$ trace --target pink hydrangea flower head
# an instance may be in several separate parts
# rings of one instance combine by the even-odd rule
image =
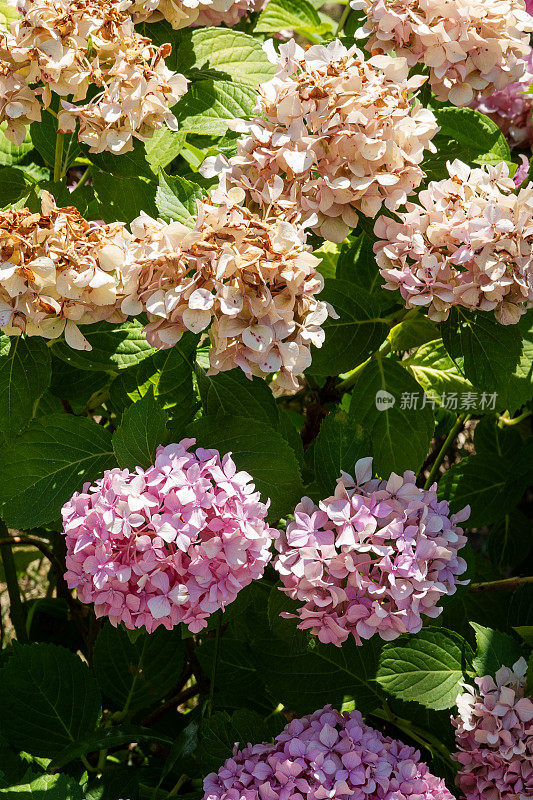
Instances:
[[[251,203],[291,220],[300,219],[326,239],[340,242],[358,222],[358,211],[373,218],[383,205],[390,209],[398,208],[422,181],[425,176],[420,166],[426,149],[434,151],[431,141],[438,129],[433,113],[423,107],[411,94],[426,80],[420,76],[409,78],[406,59],[380,55],[366,61],[361,51],[354,47],[349,50],[338,40],[304,50],[292,40],[280,46],[279,56],[269,39],[264,48],[277,69],[274,78],[260,86],[256,110],[259,115],[250,121],[236,120],[229,124],[243,135],[237,142],[237,155],[231,158],[211,157],[205,160],[200,171],[207,177],[219,176],[219,187],[212,197],[219,201],[231,187],[238,186],[246,192]]]
[[[352,8],[365,10],[367,19],[356,35],[362,39],[370,35],[367,47],[372,53],[386,53],[393,51],[406,58],[410,67],[423,63],[429,68],[431,88],[439,100],[462,106],[470,104],[478,91],[487,96],[520,79],[525,69],[524,59],[529,51],[529,35],[533,30],[533,20],[526,10],[524,0],[351,0]]]
[[[453,305],[473,310],[493,311],[501,324],[515,324],[533,301],[533,229],[530,224],[533,211],[533,184],[529,183],[517,191],[506,164],[473,168],[457,160],[447,165],[449,178],[431,182],[426,190],[421,191],[417,203],[407,203],[405,212],[398,213],[398,221],[382,216],[376,222],[374,231],[379,240],[374,246],[378,265],[387,289],[399,289],[407,307],[427,306],[429,318],[438,321],[446,319]]]
[[[132,238],[121,222],[106,225],[85,220],[74,207],[58,208],[49,192],[43,192],[41,198],[41,213],[33,213],[26,209],[10,209],[0,212],[0,327],[6,335],[27,335],[54,339],[64,334],[67,344],[75,349],[90,350],[91,346],[79,327],[104,320],[121,323],[127,318],[120,308],[124,298],[132,291],[135,284],[135,275],[129,271],[129,249]]]
[[[437,605],[442,597],[455,593],[458,578],[466,569],[466,562],[457,555],[467,540],[458,524],[469,517],[470,507],[450,516],[448,501],[437,499],[436,484],[427,491],[416,486],[414,473],[392,474],[388,480],[371,479],[372,458],[364,458],[355,464],[355,480],[344,472],[338,480],[335,494],[317,504],[305,496],[295,510],[294,517],[276,544],[279,554],[274,563],[283,584],[282,590],[291,598],[303,602],[295,614],[283,613],[283,617],[299,619],[298,628],[311,631],[323,642],[341,646],[351,634],[358,644],[376,634],[389,642],[405,632],[418,633],[422,626],[422,616],[437,617],[443,609]]]
[[[477,95],[472,104],[473,108],[490,117],[500,128],[512,147],[533,146],[533,94],[528,94],[528,89],[533,83],[533,51],[531,47],[525,60],[526,70],[520,80],[508,85],[500,91],[496,91],[489,96]]]
[[[237,471],[229,453],[223,456],[216,450],[199,448],[191,453],[195,439],[183,439],[180,443],[158,448],[154,465],[145,470],[138,466],[133,472],[116,468],[109,470],[93,485],[87,484],[64,505],[62,511],[67,550],[67,581],[69,588],[75,588],[82,602],[94,604],[97,617],[107,616],[114,626],[122,622],[130,629],[145,627],[149,633],[162,625],[168,630],[182,622],[195,634],[203,628],[210,615],[234,601],[239,591],[261,576],[271,557],[269,547],[278,533],[265,522],[269,503],[262,503],[247,472]]]
[[[525,0],[526,8],[527,12],[531,15],[533,15],[533,0]]]
[[[533,796],[533,699],[525,694],[527,663],[523,657],[514,664],[512,670],[504,666],[499,669],[494,678],[487,676],[475,679],[476,687],[466,686],[466,692],[457,698],[458,715],[452,722],[455,728],[456,741],[459,751],[454,755],[460,766],[457,778],[457,784],[467,800],[527,800]]]
[[[316,270],[319,260],[305,243],[306,235],[302,227],[274,217],[261,217],[226,197],[226,202],[218,205],[207,199],[198,204],[198,213],[193,230],[177,222],[167,224],[142,215],[130,226],[138,244],[136,259],[139,266],[138,296],[151,321],[146,329],[148,341],[157,348],[171,348],[186,330],[198,333],[209,328],[211,344],[209,375],[239,367],[248,376],[256,375],[262,377],[277,372],[273,387],[280,392],[292,392],[298,388],[297,374],[303,372],[311,363],[311,343],[320,348],[325,335],[321,325],[333,311],[328,305],[315,299],[323,284],[322,276]],[[243,190],[233,189],[240,196]]]
[[[273,744],[249,744],[241,750],[236,743],[233,754],[217,772],[209,774],[204,780],[204,800],[325,800],[329,798],[352,800],[454,800],[443,780],[430,773],[426,764],[420,761],[420,753],[413,748],[387,736],[365,724],[359,711],[342,714],[328,706],[310,715],[290,722],[276,738]]]

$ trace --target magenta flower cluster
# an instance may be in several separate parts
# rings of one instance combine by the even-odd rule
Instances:
[[[76,588],[81,601],[94,603],[96,616],[108,616],[113,625],[123,622],[130,629],[144,626],[149,633],[162,624],[168,629],[182,622],[195,634],[205,627],[209,615],[233,602],[241,589],[260,577],[271,557],[269,547],[278,533],[265,522],[269,503],[262,503],[247,472],[237,471],[229,453],[221,457],[217,450],[199,448],[194,452],[188,452],[196,440],[184,438],[180,443],[158,448],[154,465],[145,470],[138,466],[133,472],[116,468],[109,470],[93,485],[85,484],[82,493],[75,493],[62,509],[67,549],[67,581],[69,588]]]
[[[430,773],[426,764],[420,762],[420,753],[399,741],[386,736],[365,724],[359,711],[342,714],[327,706],[309,716],[291,721],[276,738],[274,744],[249,745],[240,751],[235,744],[233,757],[228,759],[218,772],[209,774],[204,781],[204,800],[327,800],[336,798],[343,800],[454,800],[443,781]]]
[[[527,663],[522,657],[514,665],[512,670],[504,666],[499,669],[494,679],[490,675],[475,679],[476,687],[466,686],[466,692],[457,698],[459,716],[452,721],[456,729],[456,740],[459,751],[455,756],[461,767],[456,782],[467,800],[526,800],[533,797],[533,700],[525,694]]]
[[[448,502],[437,500],[436,484],[427,491],[416,486],[414,473],[409,471],[400,476],[393,473],[387,481],[372,478],[372,458],[358,460],[355,469],[355,480],[344,472],[338,480],[335,494],[317,505],[305,496],[295,510],[294,517],[276,544],[280,554],[273,563],[281,577],[284,592],[290,597],[303,602],[296,612],[300,629],[308,629],[322,641],[340,646],[352,634],[358,644],[376,634],[386,640],[393,640],[403,633],[418,633],[422,626],[422,616],[437,617],[443,609],[437,605],[442,596],[455,593],[457,578],[466,570],[466,562],[457,555],[467,540],[458,524],[469,517],[470,507],[450,516]],[[295,617],[286,611],[285,617]]]

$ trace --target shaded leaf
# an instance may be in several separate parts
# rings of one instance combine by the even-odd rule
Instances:
[[[40,399],[50,384],[51,376],[51,363],[50,352],[44,341],[36,337],[29,338],[1,336],[0,341],[0,434],[7,443],[17,436],[28,424],[35,415]]]

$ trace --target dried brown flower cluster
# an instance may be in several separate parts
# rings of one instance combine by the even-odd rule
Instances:
[[[243,16],[252,11],[259,11],[265,4],[265,0],[133,0],[127,7],[135,22],[146,20],[150,22],[165,19],[176,29],[192,25],[218,26],[223,23],[228,27],[236,25]]]
[[[121,299],[128,293],[127,266],[130,237],[121,222],[105,225],[86,221],[74,207],[57,208],[51,195],[43,192],[41,213],[31,213],[28,209],[3,211],[0,215],[0,326],[7,335],[27,334],[53,339],[64,333],[67,344],[76,349],[91,349],[78,326],[103,320],[122,322],[127,317],[120,310]]]
[[[80,124],[79,140],[90,146],[92,152],[110,151],[120,153],[133,149],[133,138],[145,140],[165,124],[175,130],[178,124],[170,109],[187,90],[187,81],[181,74],[170,71],[163,60],[170,52],[170,44],[157,47],[136,31],[126,3],[101,0],[19,0],[18,9],[22,17],[11,24],[10,31],[0,34],[0,90],[10,101],[0,103],[0,120],[8,120],[7,135],[17,144],[23,140],[27,123],[39,117],[39,104],[48,109],[54,93],[61,97],[62,109],[59,115],[59,129],[64,132],[74,130],[78,119]]]
[[[255,118],[250,121],[232,120],[230,126],[244,134],[237,143],[237,155],[228,161],[223,157],[206,159],[201,171],[208,177],[220,175],[219,192],[213,196],[219,201],[230,186],[240,186],[258,206],[275,210],[286,218],[306,220],[322,237],[340,242],[357,223],[359,211],[373,218],[383,205],[392,210],[400,206],[424,178],[424,173],[420,166],[426,149],[434,150],[431,140],[438,128],[434,115],[411,95],[425,80],[420,76],[409,77],[406,59],[380,55],[365,61],[363,54],[355,48],[348,49],[338,40],[304,50],[292,40],[280,46],[279,55],[274,51],[271,39],[265,49],[278,70],[272,80],[260,86]]]
[[[275,219],[261,219],[245,208],[228,200],[219,207],[206,198],[199,206],[196,224],[192,230],[177,222],[168,224],[143,216],[132,222],[131,231],[139,243],[135,259],[140,268],[138,295],[151,320],[146,330],[148,341],[158,348],[168,348],[175,344],[186,329],[197,333],[208,328],[212,346],[210,353],[211,375],[239,366],[248,376],[279,372],[275,384],[279,391],[294,391],[298,386],[295,376],[311,364],[310,344],[321,345],[325,337],[321,325],[333,310],[315,297],[323,285],[322,276],[315,270],[319,261],[305,244],[305,232],[286,221]]]

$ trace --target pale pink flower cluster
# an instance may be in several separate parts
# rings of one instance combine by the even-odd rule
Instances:
[[[365,61],[362,53],[354,47],[349,50],[337,39],[326,46],[316,44],[305,51],[292,40],[281,46],[277,55],[270,39],[265,48],[270,59],[277,67],[276,77],[260,86],[256,112],[260,115],[250,121],[233,120],[230,127],[244,134],[237,142],[237,155],[228,160],[223,157],[207,158],[200,171],[208,178],[219,174],[218,200],[232,186],[240,186],[257,206],[270,209],[287,219],[303,219],[323,237],[340,242],[357,223],[359,210],[368,217],[374,217],[384,203],[389,210],[398,208],[422,181],[425,176],[420,166],[426,149],[435,152],[431,140],[438,129],[434,115],[410,95],[425,81],[420,75],[409,78],[406,60],[383,55]]]
[[[145,140],[165,124],[173,130],[177,130],[177,122],[170,109],[187,90],[187,81],[183,75],[170,71],[163,60],[171,52],[170,44],[157,47],[135,30],[132,19],[119,0],[19,0],[17,7],[23,17],[12,22],[10,30],[0,34],[0,54],[9,90],[14,81],[23,80],[27,87],[18,87],[14,97],[4,108],[0,121],[5,118],[8,122],[7,134],[18,144],[24,137],[26,122],[37,118],[39,102],[45,108],[50,107],[53,92],[62,98],[58,122],[60,131],[72,132],[79,120],[78,140],[90,146],[91,152],[109,151],[121,154],[133,149],[133,138]],[[86,101],[90,87],[96,87],[96,94]],[[72,95],[72,102],[65,100]]]
[[[41,199],[42,213],[32,213],[27,209],[0,212],[0,327],[6,335],[28,334],[53,339],[64,333],[66,342],[73,348],[87,350],[92,349],[78,326],[104,320],[123,322],[127,317],[120,309],[121,301],[135,288],[135,276],[128,270],[128,250],[131,237],[120,222],[106,225],[86,221],[74,207],[57,208],[51,195],[44,192]]]
[[[133,0],[128,7],[128,11],[132,16],[135,22],[146,21],[151,22],[166,19],[173,28],[177,29],[191,25],[214,26],[224,24],[228,27],[232,27],[238,23],[242,17],[252,11],[259,11],[264,3],[264,0]]]
[[[494,679],[490,676],[475,679],[476,687],[466,686],[466,692],[457,698],[459,716],[452,721],[456,729],[456,740],[459,751],[454,755],[460,766],[457,778],[457,784],[467,800],[529,800],[533,795],[533,699],[525,694],[527,663],[522,657],[514,665],[512,670],[502,665]]]
[[[420,64],[429,67],[431,88],[439,100],[462,106],[470,104],[477,92],[487,95],[521,79],[525,69],[524,59],[529,51],[529,35],[533,30],[533,20],[526,10],[524,0],[352,0],[351,8],[364,10],[367,16],[365,23],[355,34],[360,38],[370,37],[367,47],[372,53],[387,53],[394,50],[398,56],[405,57],[410,67]]]
[[[443,610],[437,604],[443,596],[453,594],[467,563],[457,555],[467,540],[458,524],[469,517],[470,507],[450,516],[448,501],[437,501],[436,483],[429,491],[416,486],[414,473],[409,471],[400,476],[393,473],[388,480],[372,479],[372,458],[364,458],[355,464],[355,480],[344,472],[338,481],[335,494],[317,505],[308,497],[303,498],[276,546],[280,553],[274,563],[283,584],[283,590],[290,598],[304,602],[295,614],[284,612],[282,617],[299,619],[298,628],[310,631],[322,641],[340,646],[352,635],[358,644],[376,634],[389,642],[405,632],[418,633],[423,625],[422,614],[435,619]]]
[[[387,736],[365,724],[359,711],[341,714],[329,705],[311,715],[291,721],[276,738],[273,744],[266,743],[246,746],[242,749],[236,744],[232,755],[217,772],[209,774],[204,780],[204,800],[334,800],[454,800],[443,780],[430,773],[426,764],[420,761],[420,753],[413,748]]]
[[[407,307],[427,306],[429,318],[438,321],[446,319],[452,306],[495,312],[496,318],[503,324],[515,324],[533,301],[533,183],[516,191],[507,164],[472,168],[457,160],[447,166],[450,177],[441,181],[431,182],[426,190],[420,191],[418,203],[408,202],[405,212],[398,213],[399,221],[383,216],[377,220],[374,231],[379,240],[374,246],[377,262],[388,289],[399,289]]]
[[[67,550],[67,582],[70,589],[75,588],[81,601],[94,604],[97,617],[107,616],[115,627],[122,621],[129,630],[144,626],[149,633],[162,625],[168,630],[182,622],[195,634],[204,628],[210,615],[234,601],[240,590],[261,576],[271,557],[269,547],[278,533],[265,522],[269,503],[262,503],[247,472],[238,472],[229,454],[221,456],[217,450],[199,448],[190,453],[196,439],[183,439],[180,443],[158,448],[154,465],[145,470],[137,466],[133,472],[116,468],[109,470],[93,485],[87,484],[64,505],[62,511]]]
[[[198,203],[198,215],[192,230],[177,222],[167,224],[142,215],[132,223],[131,230],[138,243],[135,258],[139,266],[137,297],[148,314],[150,322],[146,329],[148,341],[157,348],[171,348],[186,330],[198,333],[208,328],[211,342],[209,375],[239,367],[249,376],[263,376],[279,371],[275,384],[278,391],[293,391],[299,387],[295,375],[302,372],[311,364],[310,344],[320,347],[324,339],[322,324],[333,310],[315,297],[324,284],[316,268],[319,261],[305,244],[304,229],[275,218],[262,219],[226,197],[226,203],[219,206],[208,200]]]
[[[495,92],[487,97],[480,95],[476,96],[471,106],[475,109],[490,117],[500,128],[512,147],[533,147],[533,94],[528,93],[528,89],[533,83],[533,50],[531,47],[525,60],[526,70],[520,81],[512,83],[501,90]]]

